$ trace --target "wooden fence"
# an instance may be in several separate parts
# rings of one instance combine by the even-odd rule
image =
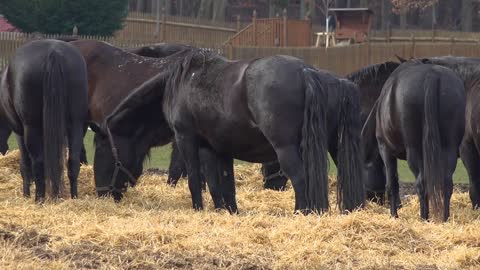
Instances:
[[[346,47],[318,48],[312,47],[241,47],[227,46],[219,47],[215,46],[203,47],[215,49],[229,59],[246,59],[278,54],[289,55],[301,58],[307,63],[313,66],[331,71],[341,76],[345,75],[360,68],[371,64],[383,62],[389,60],[396,60],[395,55],[401,56],[406,58],[413,57],[424,57],[448,55],[475,57],[480,57],[480,44],[476,43],[448,42],[412,42],[378,43],[368,42]],[[33,37],[32,35],[20,33],[0,33],[0,69],[7,64],[9,58],[15,50],[25,42]],[[124,40],[113,38],[107,38],[88,36],[81,36],[78,38],[89,39],[95,39],[109,42],[118,47],[135,47],[150,44],[149,41],[135,40]],[[60,36],[46,36],[49,38],[57,38]]]
[[[132,14],[126,18],[123,29],[115,33],[115,40],[122,40],[133,41],[140,40],[151,43],[162,42],[171,42],[188,44],[198,46],[205,46],[212,47],[223,43],[238,31],[237,28],[222,27],[206,24],[198,24],[203,22],[192,19],[178,17],[166,16],[164,11],[157,17],[144,13]]]
[[[292,20],[287,18],[286,14],[286,10],[284,10],[284,16],[282,17],[258,19],[255,10],[252,17],[252,23],[247,26],[231,37],[225,42],[226,45],[237,46],[279,47],[287,47],[308,46],[312,45],[312,28],[310,20]]]
[[[476,44],[460,43],[448,43],[444,42],[434,43],[396,42],[398,43],[364,43],[346,47],[318,48],[311,47],[301,48],[284,48],[272,47],[268,48],[250,47],[226,47],[223,51],[226,57],[233,59],[246,59],[265,56],[282,54],[294,56],[302,59],[307,63],[315,67],[328,70],[338,75],[343,76],[368,65],[378,63],[384,62],[389,60],[398,61],[395,56],[396,55],[406,58],[415,57],[427,57],[448,55],[474,57],[480,57],[480,45]]]

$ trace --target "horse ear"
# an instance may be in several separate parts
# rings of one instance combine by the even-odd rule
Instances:
[[[163,72],[156,75],[132,91],[114,110],[111,114],[107,117],[105,122],[110,129],[114,130],[117,126],[121,126],[121,123],[134,113],[139,109],[149,102],[160,96],[163,96],[168,76],[167,72]]]
[[[409,61],[401,57],[396,54],[395,53],[396,58],[401,62],[399,63],[402,63]]]

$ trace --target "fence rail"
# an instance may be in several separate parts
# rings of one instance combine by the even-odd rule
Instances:
[[[120,40],[128,40],[133,41],[138,40],[147,41],[151,43],[160,42],[170,42],[183,43],[198,46],[216,46],[223,43],[229,38],[237,32],[237,28],[232,28],[209,24],[198,24],[202,21],[178,17],[168,16],[163,12],[157,18],[148,14],[132,14],[126,18],[123,29],[115,33],[115,39]]]
[[[291,55],[302,59],[307,63],[313,66],[331,71],[341,76],[345,75],[367,65],[383,62],[389,60],[396,60],[395,55],[401,56],[406,58],[413,57],[425,57],[447,55],[474,57],[480,57],[480,44],[471,42],[450,42],[441,41],[433,43],[431,42],[417,42],[413,39],[408,42],[396,42],[392,43],[384,42],[380,43],[374,42],[368,42],[346,47],[318,48],[314,47],[259,47],[217,46],[201,46],[199,47],[215,49],[229,59],[246,59],[278,54]],[[19,46],[35,36],[30,34],[18,33],[0,33],[0,69],[4,67],[7,63],[9,58]],[[79,38],[86,39],[93,39],[105,41],[119,47],[135,47],[150,44],[149,40],[126,40],[114,38],[108,38],[92,36],[79,36]],[[46,38],[58,38],[63,36],[55,35],[47,35]]]
[[[442,42],[435,43],[398,42],[394,43],[364,43],[346,47],[318,48],[314,47],[296,48],[292,47],[286,48],[272,47],[268,48],[250,47],[226,47],[223,51],[226,57],[233,59],[246,59],[281,54],[294,56],[302,59],[307,63],[315,67],[328,70],[338,75],[343,76],[368,65],[389,61],[398,61],[395,55],[407,58],[414,57],[427,57],[448,55],[472,57],[480,57],[480,48],[479,44]]]

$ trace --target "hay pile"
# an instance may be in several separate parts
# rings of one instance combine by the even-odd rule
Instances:
[[[419,218],[418,202],[414,196],[403,204],[398,221],[390,218],[387,209],[371,204],[366,210],[347,215],[339,215],[335,209],[325,216],[303,216],[293,215],[293,191],[279,192],[263,190],[258,166],[240,166],[236,168],[238,199],[241,215],[232,216],[224,212],[213,212],[211,199],[205,194],[207,210],[200,212],[191,211],[191,198],[184,180],[174,189],[165,185],[165,176],[145,176],[135,190],[129,190],[124,201],[118,204],[106,199],[97,199],[94,193],[92,167],[82,167],[79,199],[62,201],[56,203],[48,202],[42,206],[35,205],[32,199],[24,199],[21,195],[21,180],[17,166],[18,153],[12,153],[0,159],[0,269],[194,269],[459,269],[480,269],[480,211],[471,210],[468,194],[455,193],[452,202],[452,220],[445,224],[435,224],[423,222]]]

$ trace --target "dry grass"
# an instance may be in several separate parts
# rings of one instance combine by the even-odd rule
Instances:
[[[256,166],[240,166],[236,168],[238,199],[241,215],[232,216],[224,212],[213,212],[210,198],[205,194],[207,209],[202,212],[193,212],[189,192],[184,180],[175,190],[165,185],[165,176],[145,176],[134,190],[129,190],[123,202],[116,204],[109,200],[95,198],[93,186],[93,176],[91,167],[83,167],[80,180],[80,199],[49,202],[41,206],[34,204],[32,199],[24,199],[21,195],[21,179],[17,165],[18,153],[14,152],[0,159],[0,269],[7,269],[193,269],[396,269],[480,269],[480,211],[472,211],[467,194],[454,193],[452,204],[452,220],[445,224],[435,224],[424,222],[419,219],[418,203],[415,197],[407,201],[399,213],[400,219],[390,219],[387,209],[371,204],[365,210],[346,215],[338,215],[334,209],[325,216],[306,216],[293,215],[293,191],[282,192],[266,191],[262,189],[261,177]]]

